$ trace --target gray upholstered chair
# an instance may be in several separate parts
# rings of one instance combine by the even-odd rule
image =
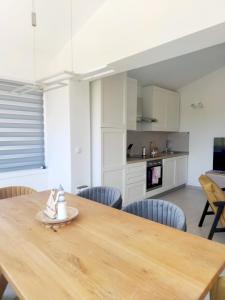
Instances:
[[[105,205],[110,206],[114,208],[121,209],[122,205],[122,197],[120,192],[118,189],[111,187],[103,187],[99,186],[101,187],[96,187],[90,188],[83,190],[77,194],[79,196],[87,199],[92,200]]]
[[[134,202],[126,206],[123,210],[124,211],[156,222],[176,228],[183,231],[186,231],[186,218],[182,210],[177,206],[169,202],[163,200],[155,199],[146,199],[140,201]]]

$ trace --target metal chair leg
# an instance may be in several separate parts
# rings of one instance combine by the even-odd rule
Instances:
[[[205,217],[207,214],[207,213],[209,206],[209,202],[207,201],[205,206],[200,220],[198,226],[201,227],[202,227]]]
[[[219,206],[214,220],[209,234],[208,239],[212,240],[214,234],[216,230],[217,226],[218,223],[221,215],[223,211],[223,206]]]

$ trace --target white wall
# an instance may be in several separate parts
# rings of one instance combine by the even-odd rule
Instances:
[[[76,70],[83,72],[110,63],[114,62],[135,54],[143,52],[150,49],[157,49],[152,56],[157,57],[161,51],[155,47],[163,46],[170,42],[225,22],[225,1],[221,0],[214,1],[212,0],[172,0],[160,0],[156,1],[150,0],[108,0],[87,23],[83,26],[74,39],[74,50],[78,59],[76,63]],[[200,47],[206,47],[207,40],[214,39],[215,41],[218,36],[214,33],[212,37],[206,36],[204,42],[199,36],[192,45],[192,52],[196,45]],[[176,49],[169,48],[167,52],[174,52],[175,56],[179,54]],[[152,61],[145,61],[146,65],[152,63]],[[184,52],[187,45],[183,45]],[[161,59],[166,59],[166,57],[161,57]]]
[[[89,82],[70,81],[70,115],[71,137],[71,164],[72,192],[76,192],[76,187],[82,185],[90,185],[90,158],[91,154],[90,145],[90,107],[89,86]]]
[[[62,184],[65,190],[69,192],[71,191],[71,150],[70,127],[70,109],[69,86],[59,89],[47,92],[44,98],[45,108],[46,136],[45,134],[46,142],[46,163],[48,171],[48,179],[50,188],[55,188]]]
[[[189,147],[190,151],[189,160],[189,169],[188,184],[193,185],[199,185],[198,181],[198,177],[207,170],[211,170],[213,165],[213,137],[225,137],[225,67],[224,67],[212,73],[211,73],[192,83],[180,89],[181,99],[181,131],[189,131],[190,133]],[[204,109],[194,109],[189,106],[193,103],[199,102],[201,101],[204,105]]]
[[[0,38],[1,42],[0,53],[0,78],[18,78],[22,79],[33,80],[33,63],[32,40],[32,27],[30,26],[31,18],[31,0],[22,0],[18,1],[14,0],[8,0],[6,1],[0,1],[0,15],[1,13],[0,22]],[[16,2],[20,5],[15,6]]]
[[[0,78],[4,78],[15,79],[25,81],[30,81],[62,71],[72,69],[71,60],[71,49],[69,41],[71,37],[71,0],[39,0],[35,1],[35,10],[37,13],[37,27],[34,29],[31,25],[32,0],[8,0],[6,1],[0,1],[0,38],[1,42],[0,53]],[[75,35],[91,16],[106,0],[73,0],[73,21],[72,34]],[[36,68],[34,68],[34,58],[36,61]],[[35,48],[36,50],[34,54],[34,39],[35,41]]]
[[[0,53],[0,78],[4,78],[15,79],[25,81],[33,81],[43,76],[52,71],[56,72],[67,67],[71,61],[68,51],[64,55],[63,60],[57,63],[53,66],[51,62],[61,50],[70,38],[70,0],[41,0],[35,1],[35,7],[37,14],[37,27],[34,29],[31,25],[32,0],[9,0],[5,1],[0,1],[0,38],[1,42]],[[33,64],[36,60],[36,66]]]
[[[38,0],[36,5],[38,20],[38,26],[36,32],[36,39],[38,59],[38,63],[37,78],[50,75],[65,70],[76,71],[79,58],[76,52],[76,48],[73,48],[74,52],[72,58],[71,51],[71,35],[74,37],[89,19],[107,0],[72,0],[72,29],[71,26],[71,0]]]
[[[80,185],[90,185],[90,116],[89,93],[89,83],[87,82],[70,81],[69,85],[66,87],[47,92],[45,95],[46,145],[47,153],[46,157],[48,173],[48,183],[50,188],[56,187],[61,183],[67,192],[76,192],[76,187]]]
[[[15,186],[25,186],[30,187],[38,191],[40,191],[48,189],[48,171],[46,170],[26,170],[24,171],[19,171],[4,173],[0,174],[0,187]]]

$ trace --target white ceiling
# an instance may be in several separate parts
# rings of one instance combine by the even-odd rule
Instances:
[[[73,34],[75,35],[88,21],[97,11],[106,1],[107,0],[73,0]]]
[[[129,76],[138,80],[142,86],[151,85],[151,84],[170,89],[176,90],[201,77],[225,65],[225,43],[202,50],[189,54],[178,57],[137,69],[128,72]]]

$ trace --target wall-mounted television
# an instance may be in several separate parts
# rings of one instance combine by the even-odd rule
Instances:
[[[213,170],[218,171],[225,171],[225,137],[221,137],[223,138],[214,138],[214,147],[213,164]]]

